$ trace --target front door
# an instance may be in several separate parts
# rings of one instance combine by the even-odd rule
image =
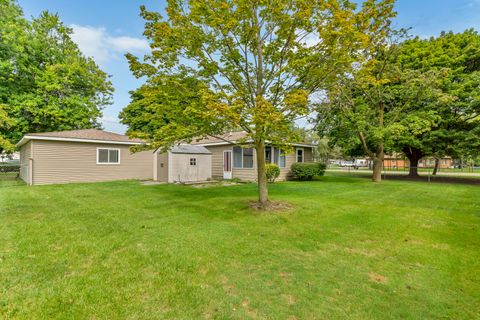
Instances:
[[[232,179],[232,151],[224,151],[223,156],[223,178],[226,179]]]

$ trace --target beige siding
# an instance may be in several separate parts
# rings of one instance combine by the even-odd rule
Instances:
[[[169,177],[168,182],[181,182],[204,181],[211,179],[212,175],[211,176],[212,169],[211,158],[211,154],[186,154],[170,153],[169,151]],[[196,165],[190,165],[190,161],[191,157],[196,159]]]
[[[158,178],[157,176],[157,181],[162,182],[168,182],[168,164],[169,166],[168,159],[168,153],[160,153],[162,154],[158,154],[157,163],[157,172]]]
[[[223,178],[223,151],[227,150],[231,150],[234,148],[232,146],[225,145],[221,146],[206,146],[207,149],[212,152],[212,176],[215,178]],[[254,168],[250,169],[237,168],[233,168],[233,173],[232,171],[233,178],[237,178],[246,181],[257,181],[256,158],[256,153],[254,149]],[[286,180],[292,178],[290,170],[291,165],[296,162],[296,153],[295,148],[291,153],[286,154],[286,164],[285,168],[280,168],[280,175],[277,180]],[[303,147],[304,151],[304,162],[313,162],[313,151],[311,147]]]
[[[149,151],[130,154],[129,145],[104,144],[72,142],[42,141],[38,140],[33,144],[33,150],[34,160],[33,165],[34,169],[33,181],[34,185],[58,183],[107,181],[131,179],[152,179],[153,175],[153,152]],[[120,164],[97,164],[97,147],[106,148],[116,148],[120,149]]]
[[[212,177],[215,178],[223,178],[223,152],[227,150],[231,150],[234,148],[230,145],[225,145],[223,146],[212,146],[206,147],[211,153],[212,151]]]
[[[29,172],[30,168],[29,167],[29,160],[31,156],[31,153],[32,141],[30,141],[22,146],[20,149],[20,173],[19,175],[21,179],[27,183],[29,183]]]
[[[313,149],[310,147],[306,148],[305,146],[304,151],[305,162],[313,162]]]

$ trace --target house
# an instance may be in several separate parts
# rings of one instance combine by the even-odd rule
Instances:
[[[446,157],[439,158],[439,166],[437,166],[441,169],[453,168],[455,164],[454,159],[450,158],[452,157],[444,156]],[[423,158],[419,160],[418,165],[419,168],[434,168],[435,166],[435,158],[431,157],[426,157],[428,158]]]
[[[256,150],[248,145],[248,141],[242,143],[248,133],[241,131],[238,132],[232,132],[216,137],[211,137],[191,142],[192,145],[196,145],[203,146],[211,152],[212,156],[212,177],[218,179],[228,179],[237,178],[246,181],[253,181],[257,180]],[[300,162],[313,162],[313,149],[314,145],[306,143],[292,143],[293,152],[287,154],[278,148],[267,144],[265,152],[266,162],[278,164],[281,173],[277,180],[285,180],[291,177],[290,167],[293,163]]]
[[[124,135],[93,129],[26,134],[17,145],[20,149],[20,178],[30,185],[37,185],[79,182],[94,182],[133,179],[147,180],[151,179],[168,182],[208,180],[211,176],[211,155],[209,151],[201,146],[191,147],[178,146],[165,153],[146,151],[131,153],[130,147],[145,144],[141,139],[131,139]]]
[[[232,133],[216,138],[212,137],[197,141],[192,144],[181,144],[173,147],[166,152],[154,151],[141,151],[133,154],[129,148],[146,143],[139,139],[131,139],[124,135],[95,129],[79,130],[26,134],[17,145],[20,149],[20,178],[30,185],[37,185],[79,182],[93,182],[135,179],[174,183],[183,182],[205,181],[212,178],[227,179],[237,178],[248,181],[255,181],[257,177],[255,150],[245,144],[241,147],[235,144],[247,135],[243,132]],[[284,180],[290,176],[290,165],[296,162],[313,162],[312,144],[292,144],[294,152],[287,155],[281,150],[272,146],[266,146],[266,162],[279,164],[281,173],[279,179]]]

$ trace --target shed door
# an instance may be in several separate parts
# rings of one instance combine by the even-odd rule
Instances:
[[[232,151],[224,151],[223,156],[223,178],[226,179],[232,179]]]

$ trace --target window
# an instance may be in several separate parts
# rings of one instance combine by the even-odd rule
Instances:
[[[268,146],[266,146],[265,149],[265,163],[272,163],[272,147]]]
[[[233,156],[234,168],[253,168],[253,162],[254,164],[253,155],[253,148],[248,148],[234,147],[233,150]]]
[[[286,166],[286,159],[285,152],[282,150],[275,148],[274,151],[275,154],[274,159],[274,163],[278,165],[281,168],[285,168]]]
[[[240,147],[234,147],[233,150],[233,167],[236,168],[242,168],[242,159],[243,155],[242,148]]]
[[[196,158],[190,158],[190,165],[192,166],[196,166],[197,162],[196,163]]]
[[[304,149],[302,148],[297,148],[296,151],[296,158],[297,162],[304,162]]]
[[[120,164],[120,149],[102,148],[97,148],[97,164]]]

